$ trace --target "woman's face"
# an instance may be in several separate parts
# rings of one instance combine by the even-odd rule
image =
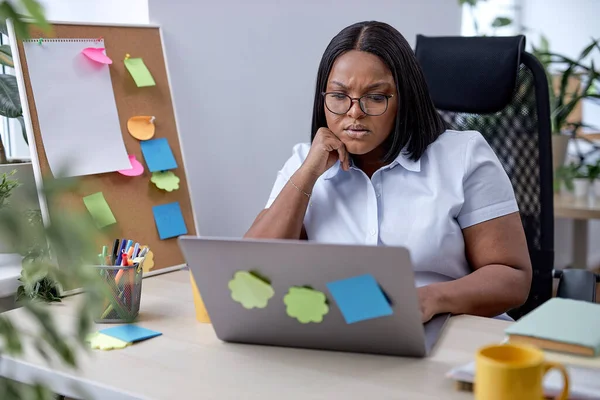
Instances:
[[[349,153],[356,155],[363,155],[369,153],[380,146],[393,130],[398,104],[398,99],[395,82],[391,72],[380,58],[368,52],[353,50],[343,54],[336,59],[329,76],[326,89],[327,93],[335,93],[348,95],[353,98],[358,98],[365,95],[372,95],[367,102],[373,106],[373,110],[383,106],[385,102],[381,95],[393,95],[388,101],[388,108],[383,114],[376,116],[367,115],[361,109],[358,101],[353,101],[352,106],[346,113],[339,115],[332,112],[324,105],[328,128],[344,143]],[[333,95],[329,97],[328,104],[341,103],[348,100],[340,96]]]

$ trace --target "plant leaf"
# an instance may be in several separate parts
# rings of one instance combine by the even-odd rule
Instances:
[[[3,65],[13,68],[14,68],[14,64],[13,62],[11,49],[9,45],[0,45],[0,64]]]
[[[505,17],[496,17],[492,23],[491,25],[493,28],[497,28],[507,26],[511,24],[513,22],[511,18]]]
[[[22,115],[22,109],[20,101],[18,87],[16,77],[12,75],[0,74],[0,115],[10,118],[15,118]]]
[[[27,23],[24,22],[22,18],[15,10],[10,2],[6,1],[2,1],[0,4],[0,17],[4,23],[8,18],[12,19],[12,20],[17,37],[21,39],[27,39],[29,36]]]
[[[19,116],[15,118],[19,121],[22,131],[22,136],[26,144],[29,145],[26,129],[25,122],[23,116]]]
[[[478,0],[458,0],[459,5],[462,6],[466,4],[470,5],[472,7],[477,5]]]
[[[44,14],[45,14],[43,6],[36,0],[20,0],[25,7],[35,22],[35,24],[47,34],[52,30],[50,25],[46,19]]]
[[[591,44],[590,44],[580,53],[579,60],[580,61],[587,57],[593,49],[594,47],[598,46],[598,41],[594,39],[591,40],[593,40]]]

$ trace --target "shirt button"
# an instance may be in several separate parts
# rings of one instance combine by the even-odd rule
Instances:
[[[370,233],[372,236],[376,235],[377,232],[376,229],[372,229],[370,232]]]
[[[379,193],[376,193],[376,197],[379,198],[381,197],[381,193],[377,192]]]

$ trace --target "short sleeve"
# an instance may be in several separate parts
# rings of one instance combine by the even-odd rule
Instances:
[[[458,222],[462,229],[489,220],[519,211],[512,185],[507,174],[493,150],[481,134],[478,133],[467,142],[465,156],[463,185],[464,195],[464,203],[457,217]]]
[[[287,160],[282,169],[278,171],[276,180],[272,189],[265,208],[269,208],[273,203],[290,178],[304,162],[310,148],[310,144],[305,143],[301,143],[294,146],[291,157]]]

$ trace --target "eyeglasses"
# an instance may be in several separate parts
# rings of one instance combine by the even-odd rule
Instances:
[[[379,116],[386,112],[388,105],[388,100],[394,96],[392,95],[376,94],[366,94],[358,98],[353,98],[345,94],[337,92],[321,92],[325,100],[325,105],[329,111],[335,114],[340,115],[346,114],[351,108],[355,100],[358,101],[361,110],[366,114],[370,116]]]

